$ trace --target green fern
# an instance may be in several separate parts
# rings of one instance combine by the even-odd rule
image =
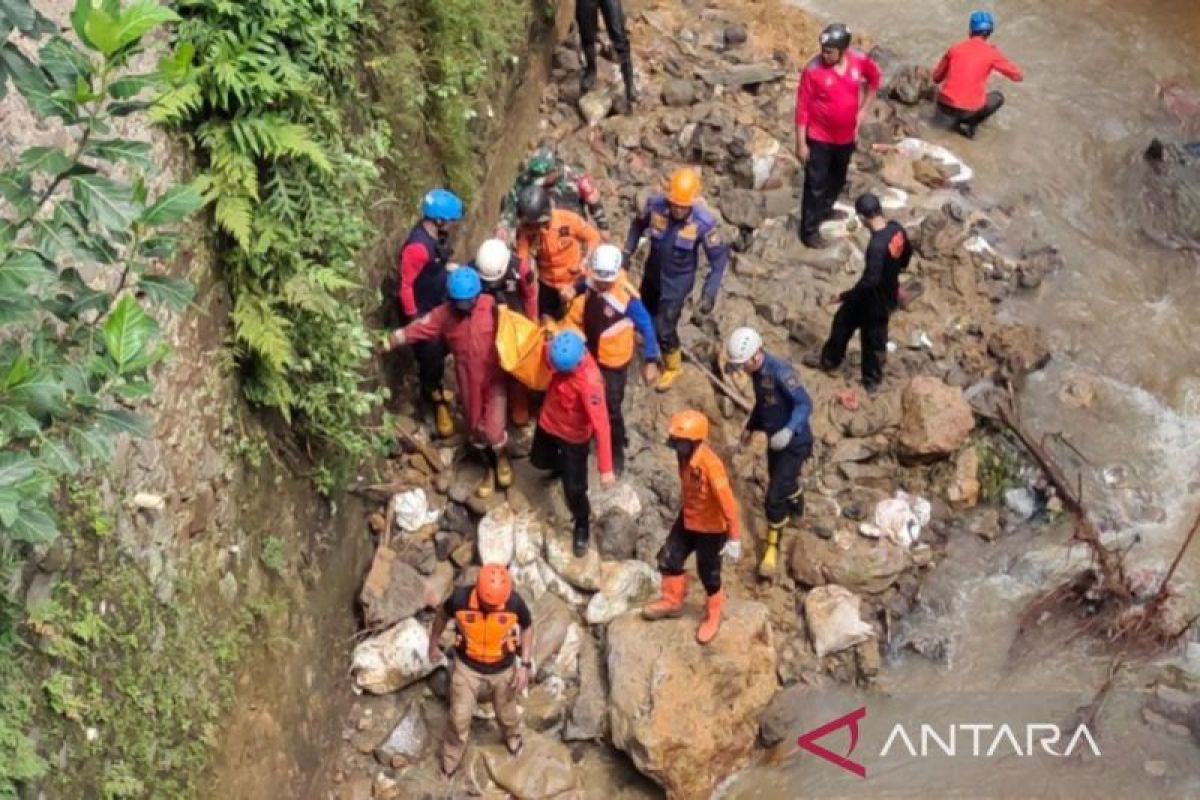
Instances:
[[[239,344],[259,358],[272,370],[282,373],[297,359],[288,333],[293,323],[277,313],[266,298],[242,295],[238,298],[232,315],[235,337]]]
[[[217,199],[214,209],[215,218],[220,227],[232,236],[243,249],[249,250],[251,246],[253,215],[251,206],[252,198],[245,195],[222,195]]]

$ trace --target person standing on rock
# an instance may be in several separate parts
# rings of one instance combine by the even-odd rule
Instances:
[[[737,561],[741,553],[741,527],[738,509],[723,462],[707,444],[709,421],[702,412],[688,409],[675,414],[670,418],[668,444],[676,453],[680,475],[682,509],[657,557],[662,583],[660,598],[644,607],[641,614],[647,621],[680,616],[686,595],[687,581],[684,566],[688,557],[695,551],[698,576],[707,594],[705,616],[697,630],[696,641],[703,645],[708,643],[717,635],[726,596],[721,581],[722,557]]]
[[[480,698],[490,697],[509,753],[516,756],[522,749],[521,715],[516,700],[529,683],[533,648],[532,615],[523,598],[513,590],[511,577],[507,568],[499,564],[485,564],[480,569],[475,585],[457,588],[438,611],[430,631],[428,657],[435,665],[444,658],[439,642],[448,622],[453,621],[457,631],[448,693],[449,717],[441,751],[441,764],[444,775],[450,776],[456,771],[465,753],[474,712]]]
[[[821,223],[835,216],[834,204],[844,188],[860,125],[867,115],[874,96],[880,85],[881,73],[876,63],[864,53],[850,49],[851,33],[844,24],[836,23],[825,28],[819,36],[821,51],[802,71],[797,92],[795,116],[796,140],[796,156],[805,169],[799,237],[807,247],[818,249],[828,245],[820,234]]]
[[[913,250],[906,231],[900,223],[886,219],[878,196],[866,192],[855,201],[855,212],[871,234],[865,253],[864,271],[855,286],[839,295],[840,306],[833,319],[830,334],[820,353],[806,355],[803,360],[805,366],[830,371],[836,370],[842,363],[850,340],[856,331],[860,333],[862,383],[867,392],[875,393],[883,381],[882,363],[886,356],[889,317],[899,304],[899,274],[906,270],[912,258]]]
[[[812,409],[812,401],[789,363],[764,351],[761,335],[752,328],[744,327],[733,331],[727,343],[727,372],[743,370],[751,376],[755,397],[755,403],[740,444],[747,447],[754,432],[761,431],[768,437],[768,484],[765,501],[765,514],[768,527],[766,547],[759,566],[759,576],[770,579],[775,574],[782,531],[793,516],[798,519],[803,515],[803,492],[800,486],[800,475],[804,462],[811,456],[813,439],[809,421]]]
[[[969,37],[948,49],[932,72],[931,77],[935,83],[942,84],[936,101],[939,113],[951,120],[958,133],[968,138],[973,138],[979,125],[998,111],[1004,103],[1004,95],[997,91],[987,92],[987,81],[993,70],[1016,82],[1023,81],[1023,72],[989,41],[995,25],[992,13],[977,10],[969,18]]]
[[[520,195],[527,187],[537,185],[542,187],[549,196],[553,207],[571,211],[589,220],[607,241],[609,234],[609,225],[599,189],[591,177],[582,170],[574,168],[560,161],[551,146],[542,146],[528,158],[502,205],[501,214],[502,221],[496,232],[514,230],[517,224],[517,212]]]
[[[523,190],[518,199],[517,259],[528,261],[531,257],[536,267],[538,283],[538,314],[540,319],[561,319],[568,303],[575,296],[575,284],[583,277],[586,258],[602,243],[600,233],[575,212],[552,207],[550,196],[542,186],[534,185]]]
[[[631,107],[637,100],[630,44],[621,0],[576,0],[576,20],[583,52],[584,68],[580,85],[581,93],[586,94],[595,87],[597,76],[596,38],[598,30],[598,16],[602,14],[608,35],[619,64],[624,84],[626,104]]]
[[[667,391],[682,372],[681,342],[677,330],[683,307],[691,295],[699,268],[699,255],[702,248],[709,264],[709,273],[704,283],[698,312],[702,317],[711,314],[729,261],[730,246],[722,237],[715,216],[700,202],[701,180],[699,172],[691,168],[680,168],[672,174],[667,194],[651,196],[642,212],[632,222],[624,247],[624,259],[630,262],[643,235],[649,230],[650,252],[645,262],[640,292],[646,307],[652,316],[663,354],[664,369],[657,385],[658,391]]]
[[[622,407],[624,398],[628,368],[634,355],[635,331],[643,338],[643,378],[648,384],[658,379],[659,373],[657,362],[660,352],[652,319],[622,268],[622,253],[615,245],[605,244],[597,248],[592,258],[589,278],[582,293],[574,298],[567,311],[566,322],[583,333],[589,352],[598,362],[605,386],[606,403],[611,431],[614,467],[616,475],[623,474],[626,433]]]
[[[422,220],[411,230],[399,253],[399,283],[398,297],[404,321],[411,322],[435,309],[445,301],[448,260],[449,256],[447,242],[451,227],[463,218],[463,202],[447,189],[431,189],[424,197],[422,205]],[[453,396],[442,386],[447,347],[441,340],[417,343],[412,351],[417,362],[421,398],[434,407],[436,435],[444,438],[453,434],[454,428],[449,406]]]
[[[512,468],[506,452],[507,436],[507,377],[500,367],[495,345],[497,312],[494,297],[482,293],[481,279],[474,269],[463,266],[452,271],[447,280],[448,301],[417,320],[390,334],[383,347],[384,353],[405,344],[441,340],[446,343],[455,360],[456,379],[472,444],[488,453],[489,469],[477,492],[480,497],[491,497],[497,484],[503,489],[512,483]]]
[[[549,344],[547,357],[554,372],[544,397],[529,457],[534,468],[557,474],[561,480],[566,503],[573,517],[573,551],[576,558],[585,555],[590,537],[590,504],[588,498],[588,459],[591,442],[595,440],[597,448],[597,463],[602,485],[611,487],[615,482],[611,434],[605,396],[605,385],[598,366],[589,352],[581,335],[573,330],[564,330],[556,334]]]
[[[537,296],[536,281],[527,261],[519,260],[502,239],[493,238],[484,241],[479,248],[473,265],[479,273],[482,281],[482,291],[495,299],[497,306],[504,306],[533,320],[537,320]],[[508,380],[508,409],[513,424],[519,429],[524,429],[530,424],[530,400],[529,389],[511,376]]]

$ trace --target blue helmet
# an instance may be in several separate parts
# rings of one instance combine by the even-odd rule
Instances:
[[[451,222],[461,220],[463,216],[463,202],[457,195],[445,189],[436,188],[429,191],[424,197],[422,205],[422,214],[425,219]]]
[[[479,275],[473,268],[462,266],[449,273],[447,280],[447,293],[450,301],[467,301],[474,300],[481,292],[481,280]]]
[[[569,372],[574,370],[583,359],[585,352],[585,344],[583,338],[573,330],[565,330],[558,333],[552,340],[549,347],[550,361],[555,370],[562,372]]]
[[[994,29],[994,19],[992,13],[985,11],[976,11],[971,14],[969,21],[969,30],[971,35],[982,35],[991,34]]]

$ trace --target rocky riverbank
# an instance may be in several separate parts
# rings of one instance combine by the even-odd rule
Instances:
[[[642,99],[632,115],[615,114],[616,66],[605,61],[606,89],[578,97],[579,60],[572,41],[560,47],[543,101],[540,137],[558,143],[561,155],[596,176],[620,236],[633,212],[676,165],[701,165],[706,197],[737,251],[715,314],[680,327],[689,362],[673,390],[663,396],[632,383],[625,409],[631,438],[626,476],[614,491],[594,490],[596,547],[583,559],[572,558],[561,493],[518,460],[518,484],[506,493],[481,501],[473,492],[482,468],[448,448],[415,447],[391,461],[392,481],[376,490],[384,503],[369,522],[381,545],[362,597],[371,633],[356,649],[352,675],[362,695],[345,724],[346,747],[330,775],[328,796],[349,800],[477,795],[520,798],[656,796],[700,798],[756,756],[763,713],[785,687],[833,682],[871,684],[896,623],[914,608],[924,575],[937,567],[952,536],[1000,536],[1007,520],[1025,515],[1016,497],[1006,513],[984,503],[1004,466],[971,404],[983,387],[1017,381],[1049,358],[1036,330],[999,320],[995,306],[1008,295],[1035,287],[1057,263],[1055,251],[1025,228],[1017,209],[983,207],[973,199],[971,167],[929,143],[928,73],[879,51],[888,80],[859,141],[848,194],[874,189],[910,231],[917,253],[905,283],[910,300],[892,319],[885,389],[872,397],[857,387],[857,352],[840,375],[800,370],[814,403],[816,447],[805,473],[806,517],[784,540],[789,569],[771,584],[754,576],[766,476],[764,440],[738,451],[748,385],[716,386],[708,373],[721,374],[722,341],[738,325],[762,330],[768,349],[799,362],[828,332],[834,297],[857,279],[865,233],[833,226],[836,245],[822,252],[804,249],[795,235],[801,169],[791,153],[794,77],[814,49],[817,24],[796,10],[767,2],[688,4],[649,2],[628,9]],[[451,783],[440,777],[433,757],[445,723],[445,670],[425,663],[429,610],[484,561],[508,562],[535,614],[537,678],[524,701],[528,746],[516,761],[507,756],[492,726],[480,726],[464,766]],[[647,624],[633,611],[658,588],[653,559],[678,509],[675,458],[662,444],[666,418],[683,407],[701,408],[715,423],[714,446],[730,461],[749,534],[746,558],[725,574],[731,600],[720,636],[704,650],[691,638],[701,606],[697,587],[683,619]],[[908,643],[937,659],[941,642]]]

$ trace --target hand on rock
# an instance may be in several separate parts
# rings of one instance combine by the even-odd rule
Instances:
[[[793,431],[789,428],[784,427],[770,436],[769,443],[770,449],[778,451],[786,448],[790,442],[793,436]]]
[[[726,542],[721,551],[721,556],[726,559],[732,562],[738,561],[741,558],[742,544],[740,539],[731,539]]]

